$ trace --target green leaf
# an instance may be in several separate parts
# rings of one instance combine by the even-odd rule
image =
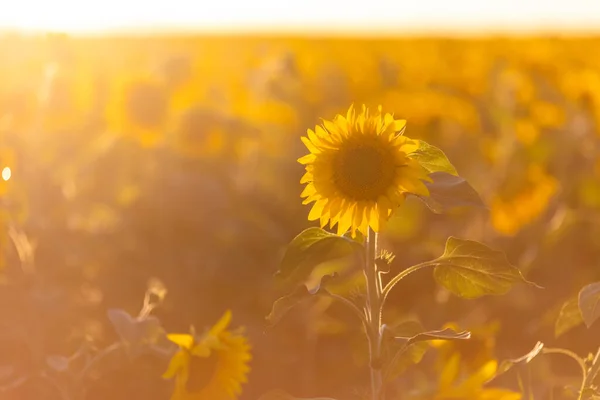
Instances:
[[[469,184],[465,179],[445,172],[432,172],[429,176],[434,182],[424,182],[429,190],[429,196],[417,196],[420,200],[424,202],[429,209],[438,214],[465,207],[487,208],[476,191]]]
[[[434,269],[434,277],[437,282],[456,295],[468,299],[474,299],[486,295],[499,295],[506,294],[516,282],[523,282],[535,285],[524,278],[519,270],[509,263],[504,253],[500,251],[493,250],[481,243],[475,241],[459,239],[451,236],[446,243],[444,254],[430,263],[437,265]]]
[[[565,302],[562,306],[558,316],[555,323],[555,337],[557,338],[562,335],[574,328],[583,323],[583,320],[581,312],[579,308],[579,300],[578,296],[574,296]]]
[[[538,341],[531,351],[521,357],[514,359],[510,359],[502,361],[499,366],[495,375],[492,379],[506,372],[515,366],[520,365],[528,364],[534,358],[541,353],[544,346],[544,344]]]
[[[264,394],[260,396],[258,400],[335,400],[335,399],[327,397],[303,398],[298,398],[293,396],[289,394],[284,391],[277,389],[275,389]]]
[[[584,322],[589,329],[595,321],[600,317],[600,282],[596,282],[583,287],[580,291],[578,297],[578,305]]]
[[[327,290],[324,287],[335,277],[334,276],[324,276],[318,284],[316,283],[309,288],[305,285],[300,285],[291,293],[276,300],[273,304],[272,310],[266,318],[267,322],[272,326],[278,323],[287,313],[291,309],[301,302],[317,294],[328,294]]]
[[[445,172],[457,176],[459,176],[454,166],[450,162],[442,150],[425,142],[426,141],[419,140],[419,149],[412,153],[411,158],[418,160],[423,167],[430,173],[437,172]]]
[[[346,257],[351,255],[363,247],[362,245],[349,237],[336,235],[316,227],[312,227],[303,231],[292,240],[288,246],[281,262],[279,271],[275,275],[277,279],[283,282],[296,284],[304,282],[310,275],[314,267],[322,263]]]

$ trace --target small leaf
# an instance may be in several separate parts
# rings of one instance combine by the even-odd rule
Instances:
[[[484,204],[479,195],[469,184],[465,179],[445,172],[432,172],[429,176],[434,182],[424,182],[429,190],[429,196],[416,196],[422,201],[435,213],[439,214],[463,207],[474,207],[487,209],[487,206]]]
[[[430,173],[437,172],[443,172],[457,176],[459,176],[454,166],[450,162],[442,150],[419,139],[419,149],[412,153],[411,158],[418,160],[423,167]]]
[[[319,284],[314,283],[309,290],[304,284],[299,286],[291,293],[278,299],[274,303],[271,312],[266,318],[268,323],[272,326],[278,323],[287,313],[291,309],[299,303],[309,298],[313,295],[321,293],[329,293],[323,288],[334,276],[325,276],[320,282]]]
[[[70,361],[67,357],[59,355],[51,355],[47,357],[46,358],[46,363],[49,367],[58,372],[62,372],[66,371],[69,367]]]
[[[510,359],[502,361],[497,370],[495,377],[500,375],[506,372],[513,367],[517,365],[522,365],[527,364],[541,352],[544,346],[544,343],[538,341],[531,351],[521,357],[514,359]]]
[[[277,389],[268,392],[260,396],[258,400],[336,400],[328,397],[304,398],[298,398],[291,395],[281,390]]]
[[[595,321],[600,317],[600,282],[596,282],[583,287],[580,291],[578,297],[578,305],[584,322],[589,329]]]
[[[362,248],[361,244],[345,236],[339,236],[326,231],[320,228],[313,227],[305,230],[295,237],[290,243],[287,248],[281,263],[279,271],[276,274],[276,278],[282,281],[290,283],[299,283],[304,281],[310,274],[315,266],[325,262],[345,257],[350,255]]]
[[[563,304],[560,311],[555,324],[555,337],[557,338],[562,335],[574,328],[583,323],[583,320],[581,312],[579,308],[579,301],[578,296],[574,296]]]
[[[481,243],[475,241],[459,239],[451,236],[447,241],[444,253],[441,257],[431,262],[435,264],[434,277],[437,282],[456,295],[468,299],[472,299],[487,295],[501,295],[507,293],[516,282],[532,283],[525,280],[520,271],[509,263],[504,253],[500,251],[493,250]]]

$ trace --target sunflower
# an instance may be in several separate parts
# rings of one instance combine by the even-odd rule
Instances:
[[[190,334],[167,334],[168,339],[180,346],[180,350],[172,357],[168,368],[163,377],[169,379],[175,377],[175,389],[170,400],[224,400],[235,399],[241,392],[241,384],[246,382],[249,369],[248,362],[251,358],[250,348],[245,337],[239,333],[226,330],[231,320],[231,312],[227,311],[222,317],[210,330],[200,337]]]
[[[320,220],[322,228],[329,222],[332,229],[337,223],[339,235],[351,229],[353,237],[359,231],[366,235],[370,226],[375,232],[380,231],[393,212],[403,203],[406,193],[411,193],[422,196],[428,196],[429,192],[423,181],[431,181],[426,170],[414,156],[420,142],[403,136],[406,121],[396,119],[390,114],[383,115],[380,106],[374,115],[370,115],[368,110],[364,105],[361,112],[357,114],[351,105],[346,116],[338,115],[331,121],[324,120],[322,126],[316,126],[314,131],[309,129],[307,137],[300,138],[311,153],[300,158],[298,162],[306,166],[306,172],[299,183],[307,184],[301,195],[304,199],[303,204],[315,203],[308,216],[309,220]]]
[[[124,77],[115,79],[112,83],[114,91],[111,95],[106,111],[106,119],[110,130],[136,140],[144,147],[154,147],[161,141],[168,121],[169,113],[169,94],[167,86],[161,81],[153,77],[141,76],[139,77]]]

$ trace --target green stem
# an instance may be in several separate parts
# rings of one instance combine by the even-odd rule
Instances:
[[[600,372],[600,347],[594,357],[591,367],[587,373],[584,377],[581,388],[579,396],[579,400],[588,400],[584,397],[584,391],[588,388],[592,386],[596,378]]]
[[[382,308],[390,292],[396,284],[410,274],[422,268],[435,265],[435,263],[431,261],[418,264],[405,269],[395,276],[386,284],[381,293],[381,297],[380,306]]]
[[[583,393],[586,386],[586,383],[588,379],[588,373],[587,368],[583,360],[575,353],[569,350],[560,348],[543,348],[542,351],[545,354],[561,354],[567,356],[571,358],[577,362],[582,372],[582,384],[581,388],[579,392],[578,400],[583,400]]]
[[[367,285],[367,312],[368,322],[370,329],[366,329],[368,338],[369,346],[372,398],[374,400],[382,400],[383,397],[381,392],[382,386],[382,379],[380,362],[381,354],[381,312],[380,301],[382,297],[382,291],[381,278],[376,266],[377,246],[377,233],[370,228],[366,240],[365,274]]]

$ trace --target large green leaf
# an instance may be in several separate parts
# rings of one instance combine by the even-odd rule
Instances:
[[[519,270],[509,263],[504,253],[490,248],[479,242],[451,237],[447,240],[444,254],[431,263],[435,264],[434,275],[435,280],[456,295],[468,299],[472,299],[487,295],[501,295],[507,293],[515,283],[520,282],[531,283],[526,281]]]
[[[583,323],[583,320],[581,312],[579,308],[579,301],[578,296],[574,296],[566,301],[562,306],[556,321],[555,324],[555,337],[559,337],[572,329]]]
[[[450,162],[442,150],[425,142],[426,141],[419,140],[419,149],[411,154],[411,158],[418,160],[423,167],[430,173],[437,172],[445,172],[457,176],[459,176],[454,166]]]
[[[456,209],[466,207],[487,208],[476,191],[469,184],[464,178],[445,172],[432,172],[429,176],[434,181],[425,183],[429,190],[429,196],[416,196],[420,199],[435,213],[444,213]]]
[[[584,322],[588,328],[600,317],[600,282],[596,282],[583,287],[580,291],[578,297],[578,305]]]
[[[349,237],[336,235],[316,227],[311,227],[298,234],[289,244],[281,262],[279,270],[276,274],[276,278],[282,282],[294,284],[303,283],[310,275],[314,267],[320,264],[349,256],[361,249],[362,245]]]

